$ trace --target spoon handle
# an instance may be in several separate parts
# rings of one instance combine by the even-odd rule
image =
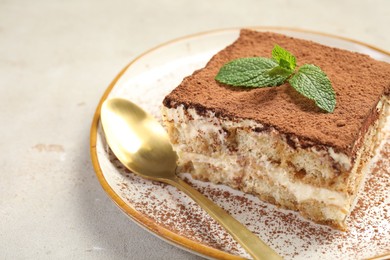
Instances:
[[[235,240],[239,242],[244,249],[256,260],[261,259],[282,259],[278,254],[267,245],[258,237],[251,232],[243,225],[220,207],[185,182],[179,178],[168,179],[167,182],[172,185],[183,191],[205,210],[209,213],[209,215],[222,225],[232,236]]]

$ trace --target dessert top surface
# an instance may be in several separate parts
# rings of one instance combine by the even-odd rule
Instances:
[[[268,32],[257,32],[249,30],[242,30],[239,38],[232,44],[214,56],[203,69],[196,71],[186,79],[164,99],[164,105],[168,107],[175,107],[180,104],[195,108],[199,111],[211,110],[218,116],[224,116],[230,118],[242,118],[254,120],[267,126],[271,126],[286,134],[293,134],[304,140],[329,146],[350,155],[356,150],[356,141],[376,117],[376,106],[382,95],[390,93],[390,64],[374,60],[369,56],[326,46],[317,43]],[[277,87],[255,88],[247,88],[233,87],[219,83],[214,79],[222,65],[236,58],[257,56],[270,57],[275,43],[291,52],[297,59],[297,67],[307,63],[319,66],[328,76],[336,93],[337,104],[334,113],[326,113],[321,110],[310,100],[300,95],[287,83]]]

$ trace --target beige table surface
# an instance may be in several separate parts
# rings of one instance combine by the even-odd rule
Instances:
[[[390,0],[330,0],[324,1],[260,0],[220,1],[206,0],[123,1],[117,0],[70,0],[66,1],[52,0],[0,0],[0,259],[201,259],[199,257],[168,244],[136,225],[115,206],[102,189],[96,178],[91,164],[89,152],[89,130],[94,111],[100,97],[114,76],[134,57],[154,46],[171,39],[193,33],[219,28],[259,25],[268,26],[285,26],[320,31],[356,39],[390,51]]]

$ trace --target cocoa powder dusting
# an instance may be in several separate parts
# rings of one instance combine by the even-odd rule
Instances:
[[[230,118],[241,118],[255,120],[267,126],[272,126],[285,134],[293,134],[316,143],[332,146],[338,151],[351,155],[356,151],[355,142],[366,128],[367,123],[372,121],[373,111],[382,95],[390,92],[390,64],[372,59],[369,56],[326,46],[317,43],[268,32],[258,32],[247,30],[242,30],[239,39],[214,56],[208,63],[205,68],[197,71],[190,76],[184,79],[182,83],[165,98],[164,105],[168,107],[175,107],[181,104],[187,107],[194,107],[201,114],[208,110],[214,111],[217,116],[224,116]],[[231,60],[242,57],[250,57],[255,56],[270,57],[274,44],[278,44],[297,57],[298,66],[306,63],[318,65],[329,76],[336,93],[337,105],[334,113],[324,113],[312,102],[299,94],[287,83],[278,87],[249,89],[226,86],[215,81],[215,77],[222,65]]]

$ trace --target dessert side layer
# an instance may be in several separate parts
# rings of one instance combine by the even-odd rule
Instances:
[[[368,164],[376,144],[377,133],[381,128],[389,110],[390,64],[373,60],[367,56],[277,34],[256,32],[243,30],[238,40],[213,57],[205,68],[184,79],[180,86],[165,98],[163,109],[163,119],[175,148],[180,155],[179,170],[191,172],[195,178],[229,185],[235,188],[258,195],[261,199],[286,208],[300,211],[302,215],[317,222],[327,224],[341,229],[345,228],[344,222],[351,210],[368,168]],[[239,57],[267,56],[274,44],[278,44],[292,52],[300,62],[318,64],[329,76],[337,95],[337,104],[335,112],[331,114],[323,113],[311,102],[295,93],[293,89],[285,84],[274,88],[250,89],[236,88],[217,83],[214,78],[221,66],[226,62]]]
[[[322,172],[310,172],[322,165],[331,164],[331,160],[322,158],[344,157],[333,152],[317,151],[310,149],[292,148],[284,141],[285,136],[273,128],[268,133],[255,131],[259,123],[247,121],[242,122],[216,117],[211,111],[207,116],[198,114],[194,108],[185,110],[182,105],[174,109],[163,108],[163,116],[171,139],[179,155],[179,172],[190,172],[194,178],[215,183],[222,183],[241,190],[258,196],[263,200],[288,209],[298,210],[304,216],[316,222],[330,225],[340,229],[345,229],[344,221],[351,211],[364,176],[368,170],[368,162],[377,143],[375,139],[377,132],[383,125],[389,110],[389,103],[388,99],[378,110],[381,115],[379,120],[369,128],[364,139],[364,144],[358,152],[356,161],[351,170],[340,175],[330,174],[317,175]],[[304,162],[298,172],[290,159],[300,162]]]

